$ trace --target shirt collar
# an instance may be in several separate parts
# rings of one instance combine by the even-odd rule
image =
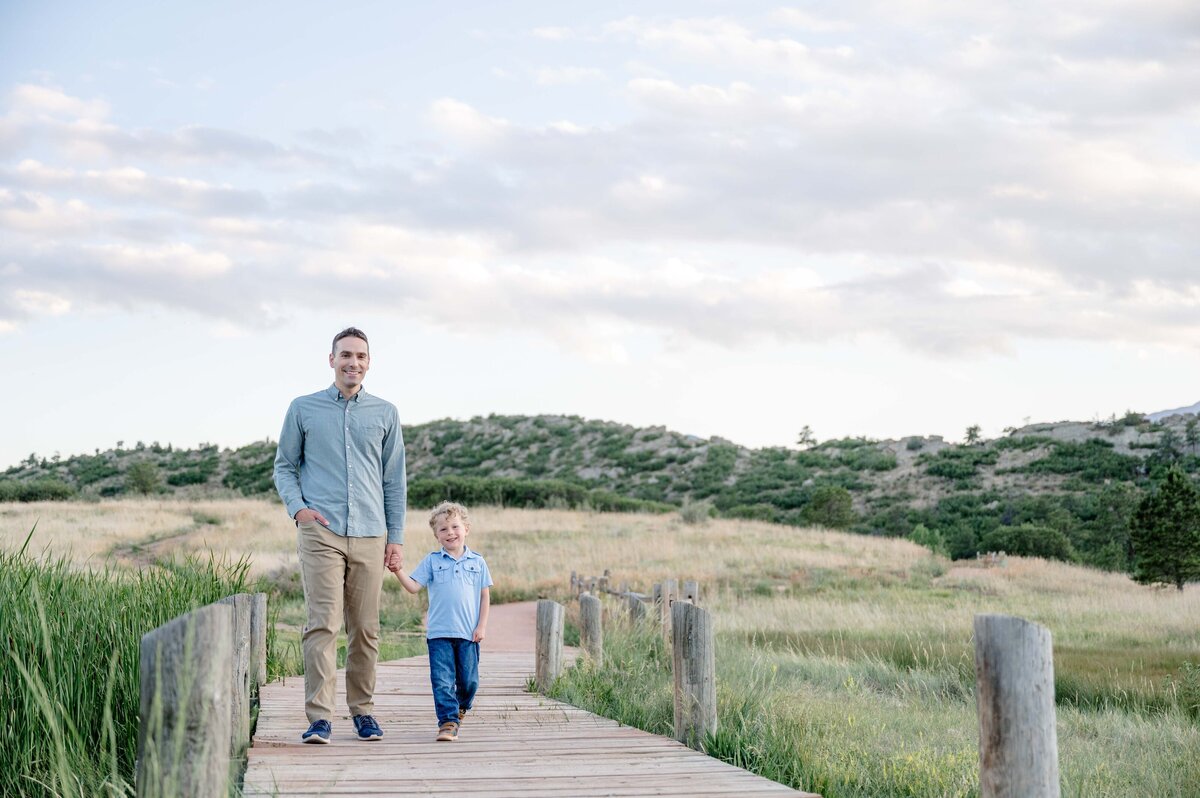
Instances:
[[[342,401],[341,391],[337,388],[336,383],[332,383],[325,391],[326,395],[336,402]],[[359,391],[351,399],[356,402],[363,396],[366,395],[365,388],[360,387]]]
[[[460,562],[469,558],[478,557],[478,555],[471,550],[468,546],[464,545],[464,552],[462,556],[458,561]],[[439,548],[438,552],[440,555],[454,559],[452,555],[448,552],[444,548]]]

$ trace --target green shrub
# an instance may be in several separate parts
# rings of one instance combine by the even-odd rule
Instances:
[[[721,512],[725,517],[772,522],[778,522],[781,514],[779,508],[767,503],[736,505]]]
[[[207,482],[210,474],[200,469],[187,469],[170,474],[166,479],[167,484],[174,486],[182,486],[194,484],[202,484]]]
[[[19,482],[15,480],[0,480],[0,502],[24,502],[68,500],[76,494],[71,486],[60,480],[52,478],[41,478],[28,482]]]
[[[1142,462],[1141,458],[1116,453],[1111,442],[1098,439],[1090,439],[1082,443],[1054,441],[1050,444],[1051,449],[1048,455],[1025,466],[1020,471],[1027,473],[1046,473],[1072,475],[1087,481],[1096,483],[1114,479],[1127,480],[1135,477]]]
[[[737,459],[737,451],[735,447],[722,444],[710,444],[705,459],[701,464],[692,468],[689,476],[692,487],[692,494],[697,498],[706,498],[719,492],[724,486],[726,480],[732,475]]]
[[[927,474],[957,481],[962,481],[975,476],[980,465],[993,465],[998,461],[999,452],[991,448],[976,446],[955,446],[942,449],[933,455],[925,454],[919,455],[918,462],[925,463]]]
[[[558,480],[538,480],[503,478],[463,477],[442,477],[434,479],[413,479],[408,486],[408,503],[410,507],[432,507],[443,500],[457,501],[467,505],[484,505],[514,507],[543,508],[550,505],[618,512],[666,512],[678,509],[673,505],[624,497],[609,491],[591,490],[577,483]]]
[[[1062,532],[1052,528],[1026,523],[1014,526],[1000,526],[981,537],[979,544],[979,552],[1003,552],[1013,555],[1072,561],[1076,559],[1074,551],[1068,539]]]
[[[708,500],[693,501],[685,499],[679,511],[680,516],[684,523],[691,525],[703,524],[708,522],[714,513],[714,508],[712,502]]]
[[[261,442],[244,447],[237,452],[235,457],[231,458],[222,482],[227,487],[235,489],[248,496],[274,492],[273,472],[276,449],[275,445],[268,442]]]
[[[161,483],[158,467],[154,463],[147,461],[141,461],[131,465],[126,471],[125,478],[125,485],[127,490],[138,494],[147,495],[156,491]]]
[[[87,456],[86,455],[70,459],[67,464],[68,470],[74,478],[79,486],[85,486],[109,477],[118,475],[120,470],[103,455]]]
[[[813,491],[811,498],[802,510],[801,517],[805,523],[835,529],[844,529],[854,525],[855,518],[851,494],[844,488],[836,486],[822,486]]]
[[[948,555],[949,551],[946,539],[939,531],[928,528],[922,524],[917,524],[908,536],[911,541],[927,548],[935,554]]]

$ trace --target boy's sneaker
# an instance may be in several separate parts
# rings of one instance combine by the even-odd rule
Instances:
[[[453,741],[457,740],[459,724],[452,721],[447,721],[440,725],[436,741]]]
[[[355,715],[353,719],[357,734],[359,739],[366,741],[378,740],[382,738],[383,732],[374,718],[370,715]]]
[[[302,734],[302,740],[304,743],[317,744],[329,744],[331,735],[331,725],[328,720],[322,719],[311,723],[307,731]]]

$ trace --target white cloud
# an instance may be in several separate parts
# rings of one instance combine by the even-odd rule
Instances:
[[[56,237],[75,237],[95,233],[107,216],[78,199],[60,200],[50,195],[38,192],[24,193],[18,195],[7,192],[0,199],[0,229],[14,235],[47,237],[51,240]]]
[[[1053,22],[1030,26],[1030,11],[911,3],[894,16],[877,9],[784,9],[762,18],[617,20],[588,45],[597,68],[516,69],[543,82],[574,81],[573,105],[547,109],[474,94],[434,100],[403,134],[375,132],[367,156],[363,131],[312,127],[297,134],[329,157],[247,131],[195,126],[159,130],[116,125],[107,104],[34,85],[15,89],[0,123],[0,148],[15,166],[0,169],[0,261],[15,267],[0,274],[0,326],[29,314],[13,290],[60,298],[67,313],[101,302],[184,308],[233,329],[260,322],[264,304],[279,309],[272,319],[314,308],[373,306],[449,330],[526,331],[600,359],[621,359],[629,335],[739,346],[748,341],[819,341],[890,337],[913,349],[943,353],[1004,352],[1020,339],[1145,343],[1183,340],[1194,333],[1200,239],[1194,220],[1200,185],[1194,88],[1200,58],[1174,11],[1147,20],[1122,3],[1095,12],[1079,4],[1052,9]],[[599,83],[613,62],[636,63],[622,89]],[[532,33],[546,42],[588,37],[588,32],[548,29]],[[1129,23],[1137,41],[1114,51],[1117,22]]]
[[[536,38],[551,41],[563,41],[573,38],[573,32],[570,28],[564,27],[544,26],[533,29],[530,33]]]
[[[110,110],[106,102],[99,100],[85,100],[71,96],[57,88],[32,84],[20,84],[12,90],[9,103],[10,113],[20,117],[30,116],[43,119],[67,117],[71,119],[86,120],[97,122],[106,118]]]
[[[463,141],[480,143],[492,140],[506,132],[510,126],[505,120],[487,116],[466,103],[449,98],[443,98],[434,102],[430,109],[430,118],[434,125],[443,132]]]
[[[852,22],[837,18],[823,18],[813,13],[795,8],[780,8],[771,15],[771,19],[777,23],[782,25],[820,33],[842,33],[853,31],[856,26]]]
[[[13,302],[21,310],[30,315],[60,316],[69,312],[71,308],[71,302],[66,298],[42,291],[17,289],[13,293]]]
[[[187,243],[174,243],[155,247],[141,247],[126,245],[95,245],[86,249],[104,268],[112,272],[157,276],[167,276],[197,279],[218,277],[228,272],[234,266],[231,260],[225,253],[200,251]]]
[[[550,86],[570,85],[593,81],[604,81],[606,76],[603,70],[592,67],[558,67],[538,69],[535,74],[535,80],[539,85]]]

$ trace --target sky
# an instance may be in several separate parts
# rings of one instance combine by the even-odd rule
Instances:
[[[369,334],[373,361],[366,388],[398,405],[404,424],[491,414],[567,414],[727,439],[748,446],[792,446],[806,424],[817,437],[939,435],[958,441],[976,423],[988,438],[1032,421],[1091,420],[1193,404],[1200,391],[1200,6],[1190,0],[1069,0],[1049,3],[873,2],[457,2],[2,2],[0,6],[0,343],[11,356],[0,393],[0,468],[33,454],[66,456],[135,442],[235,446],[277,436],[288,401],[332,382],[327,357],[334,332],[354,324]]]

